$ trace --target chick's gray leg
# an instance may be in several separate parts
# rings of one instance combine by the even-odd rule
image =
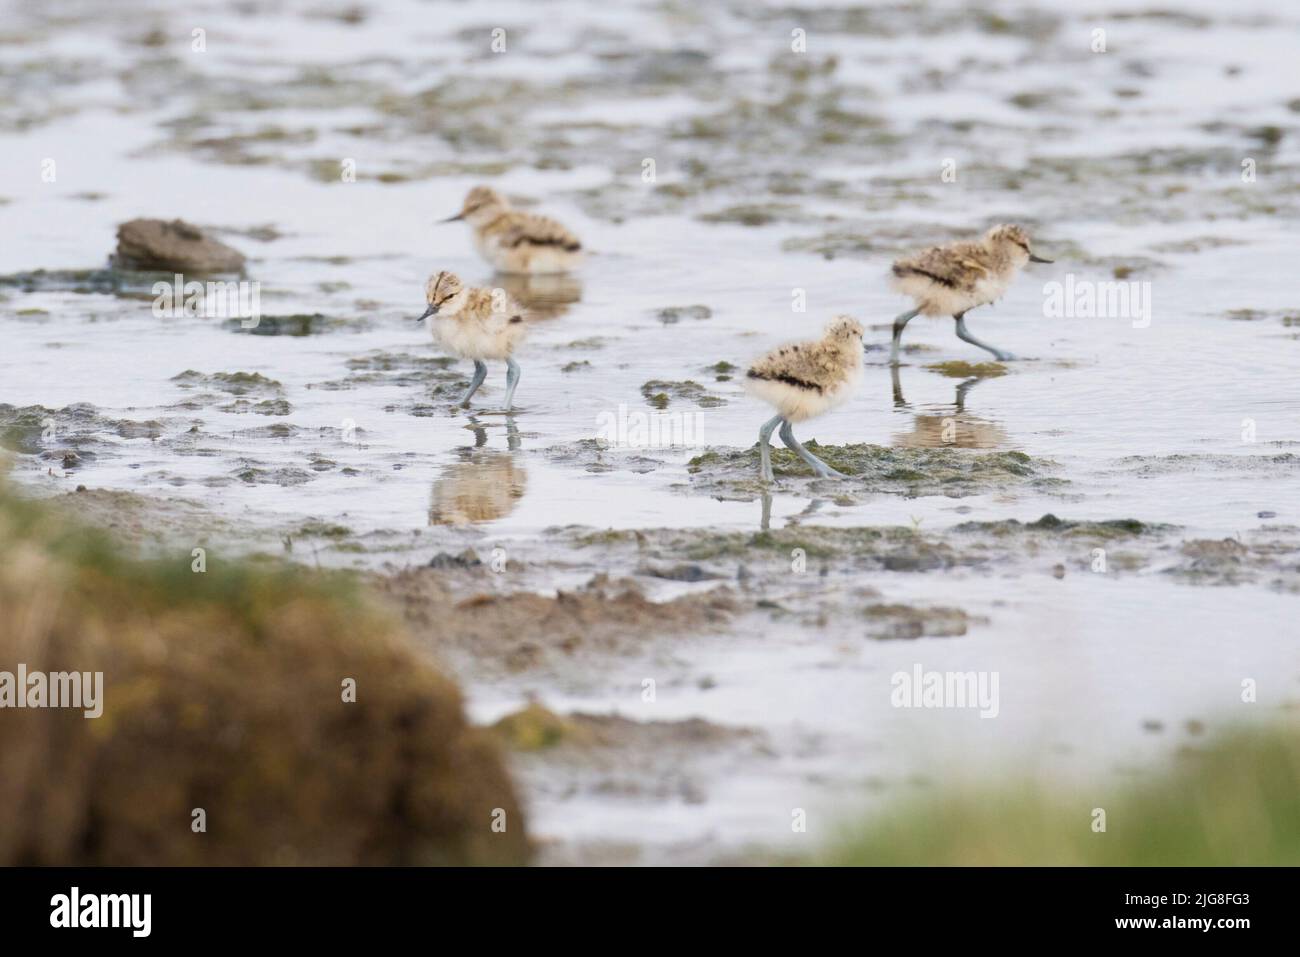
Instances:
[[[780,435],[784,443],[810,466],[819,477],[847,477],[832,468],[804,448],[793,435],[792,426],[789,421],[784,421],[780,431]]]
[[[507,358],[507,390],[505,398],[505,408],[508,412],[512,407],[512,401],[514,393],[520,377],[520,366],[511,358]]]
[[[769,483],[775,481],[771,465],[770,454],[770,440],[772,432],[784,421],[783,416],[777,415],[762,426],[759,434],[760,456],[760,480]]]
[[[964,313],[954,316],[956,323],[956,333],[959,338],[991,353],[1000,361],[1008,361],[1016,359],[1014,355],[999,349],[980,340],[970,333],[965,324]]]
[[[480,360],[475,360],[474,365],[474,373],[467,391],[459,401],[459,405],[463,407],[468,407],[470,400],[483,383],[487,374],[487,368],[486,363]]]

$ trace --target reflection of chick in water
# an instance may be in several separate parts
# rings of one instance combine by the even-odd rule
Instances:
[[[469,454],[465,461],[448,466],[432,486],[429,519],[429,525],[461,525],[493,521],[509,514],[523,495],[526,487],[526,472],[508,452],[477,450]]]
[[[491,279],[491,285],[503,288],[511,298],[528,308],[531,319],[551,319],[564,315],[572,304],[580,301],[584,289],[578,277],[565,273],[532,275],[524,274],[506,274],[498,273]]]
[[[946,415],[934,415],[916,414],[912,432],[894,434],[893,442],[895,446],[909,448],[936,448],[949,447],[979,449],[997,448],[1007,444],[1008,438],[1004,430],[996,424],[960,413],[951,413]]]
[[[911,432],[895,433],[891,444],[899,448],[942,448],[947,447],[981,449],[1004,447],[1010,440],[1000,425],[968,414],[964,408],[966,395],[981,379],[969,377],[956,387],[955,401],[951,411],[932,414],[915,414]],[[896,366],[892,372],[895,409],[909,409],[903,397],[898,371]]]

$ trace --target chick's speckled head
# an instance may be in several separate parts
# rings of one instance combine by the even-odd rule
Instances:
[[[1020,226],[1012,224],[1000,224],[989,230],[985,237],[985,244],[996,252],[1006,256],[1017,265],[1022,265],[1026,262],[1034,262],[1047,263],[1052,262],[1032,254],[1028,233]]]
[[[847,315],[841,315],[834,318],[828,325],[826,329],[826,335],[828,339],[838,342],[860,344],[864,336],[864,329],[858,321]]]
[[[430,276],[426,283],[426,300],[430,309],[425,315],[452,314],[457,311],[465,300],[465,288],[459,278],[451,272],[441,271]]]
[[[465,220],[473,224],[490,220],[511,207],[503,195],[490,187],[481,185],[471,189],[466,196],[460,212],[457,218]]]

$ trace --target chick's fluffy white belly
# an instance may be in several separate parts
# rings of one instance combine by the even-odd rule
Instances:
[[[913,299],[925,316],[951,316],[994,301],[1006,291],[1006,282],[996,279],[987,279],[978,283],[973,290],[956,289],[934,281],[927,277],[915,274],[908,274],[896,278],[893,284],[895,290]]]
[[[476,245],[481,255],[498,271],[507,273],[536,274],[562,273],[576,268],[581,262],[581,254],[550,246],[531,246],[524,244],[513,247],[503,246],[495,237],[475,238]]]
[[[432,326],[433,338],[448,352],[460,358],[481,359],[504,359],[509,356],[522,332],[516,333],[512,329],[522,329],[521,325],[512,326],[504,324],[484,324],[473,321],[464,321],[451,318],[435,320]]]
[[[772,406],[781,416],[793,423],[802,422],[820,415],[844,403],[852,394],[862,374],[862,368],[859,362],[851,370],[847,379],[836,388],[820,392],[795,386],[778,380],[746,378],[743,385],[747,392]]]

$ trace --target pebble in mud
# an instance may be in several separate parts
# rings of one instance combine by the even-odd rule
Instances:
[[[244,269],[245,257],[238,250],[208,236],[198,227],[178,219],[169,222],[158,219],[135,219],[119,226],[117,234],[118,241],[114,263],[117,268],[142,271],[169,271],[201,273],[239,273]]]

